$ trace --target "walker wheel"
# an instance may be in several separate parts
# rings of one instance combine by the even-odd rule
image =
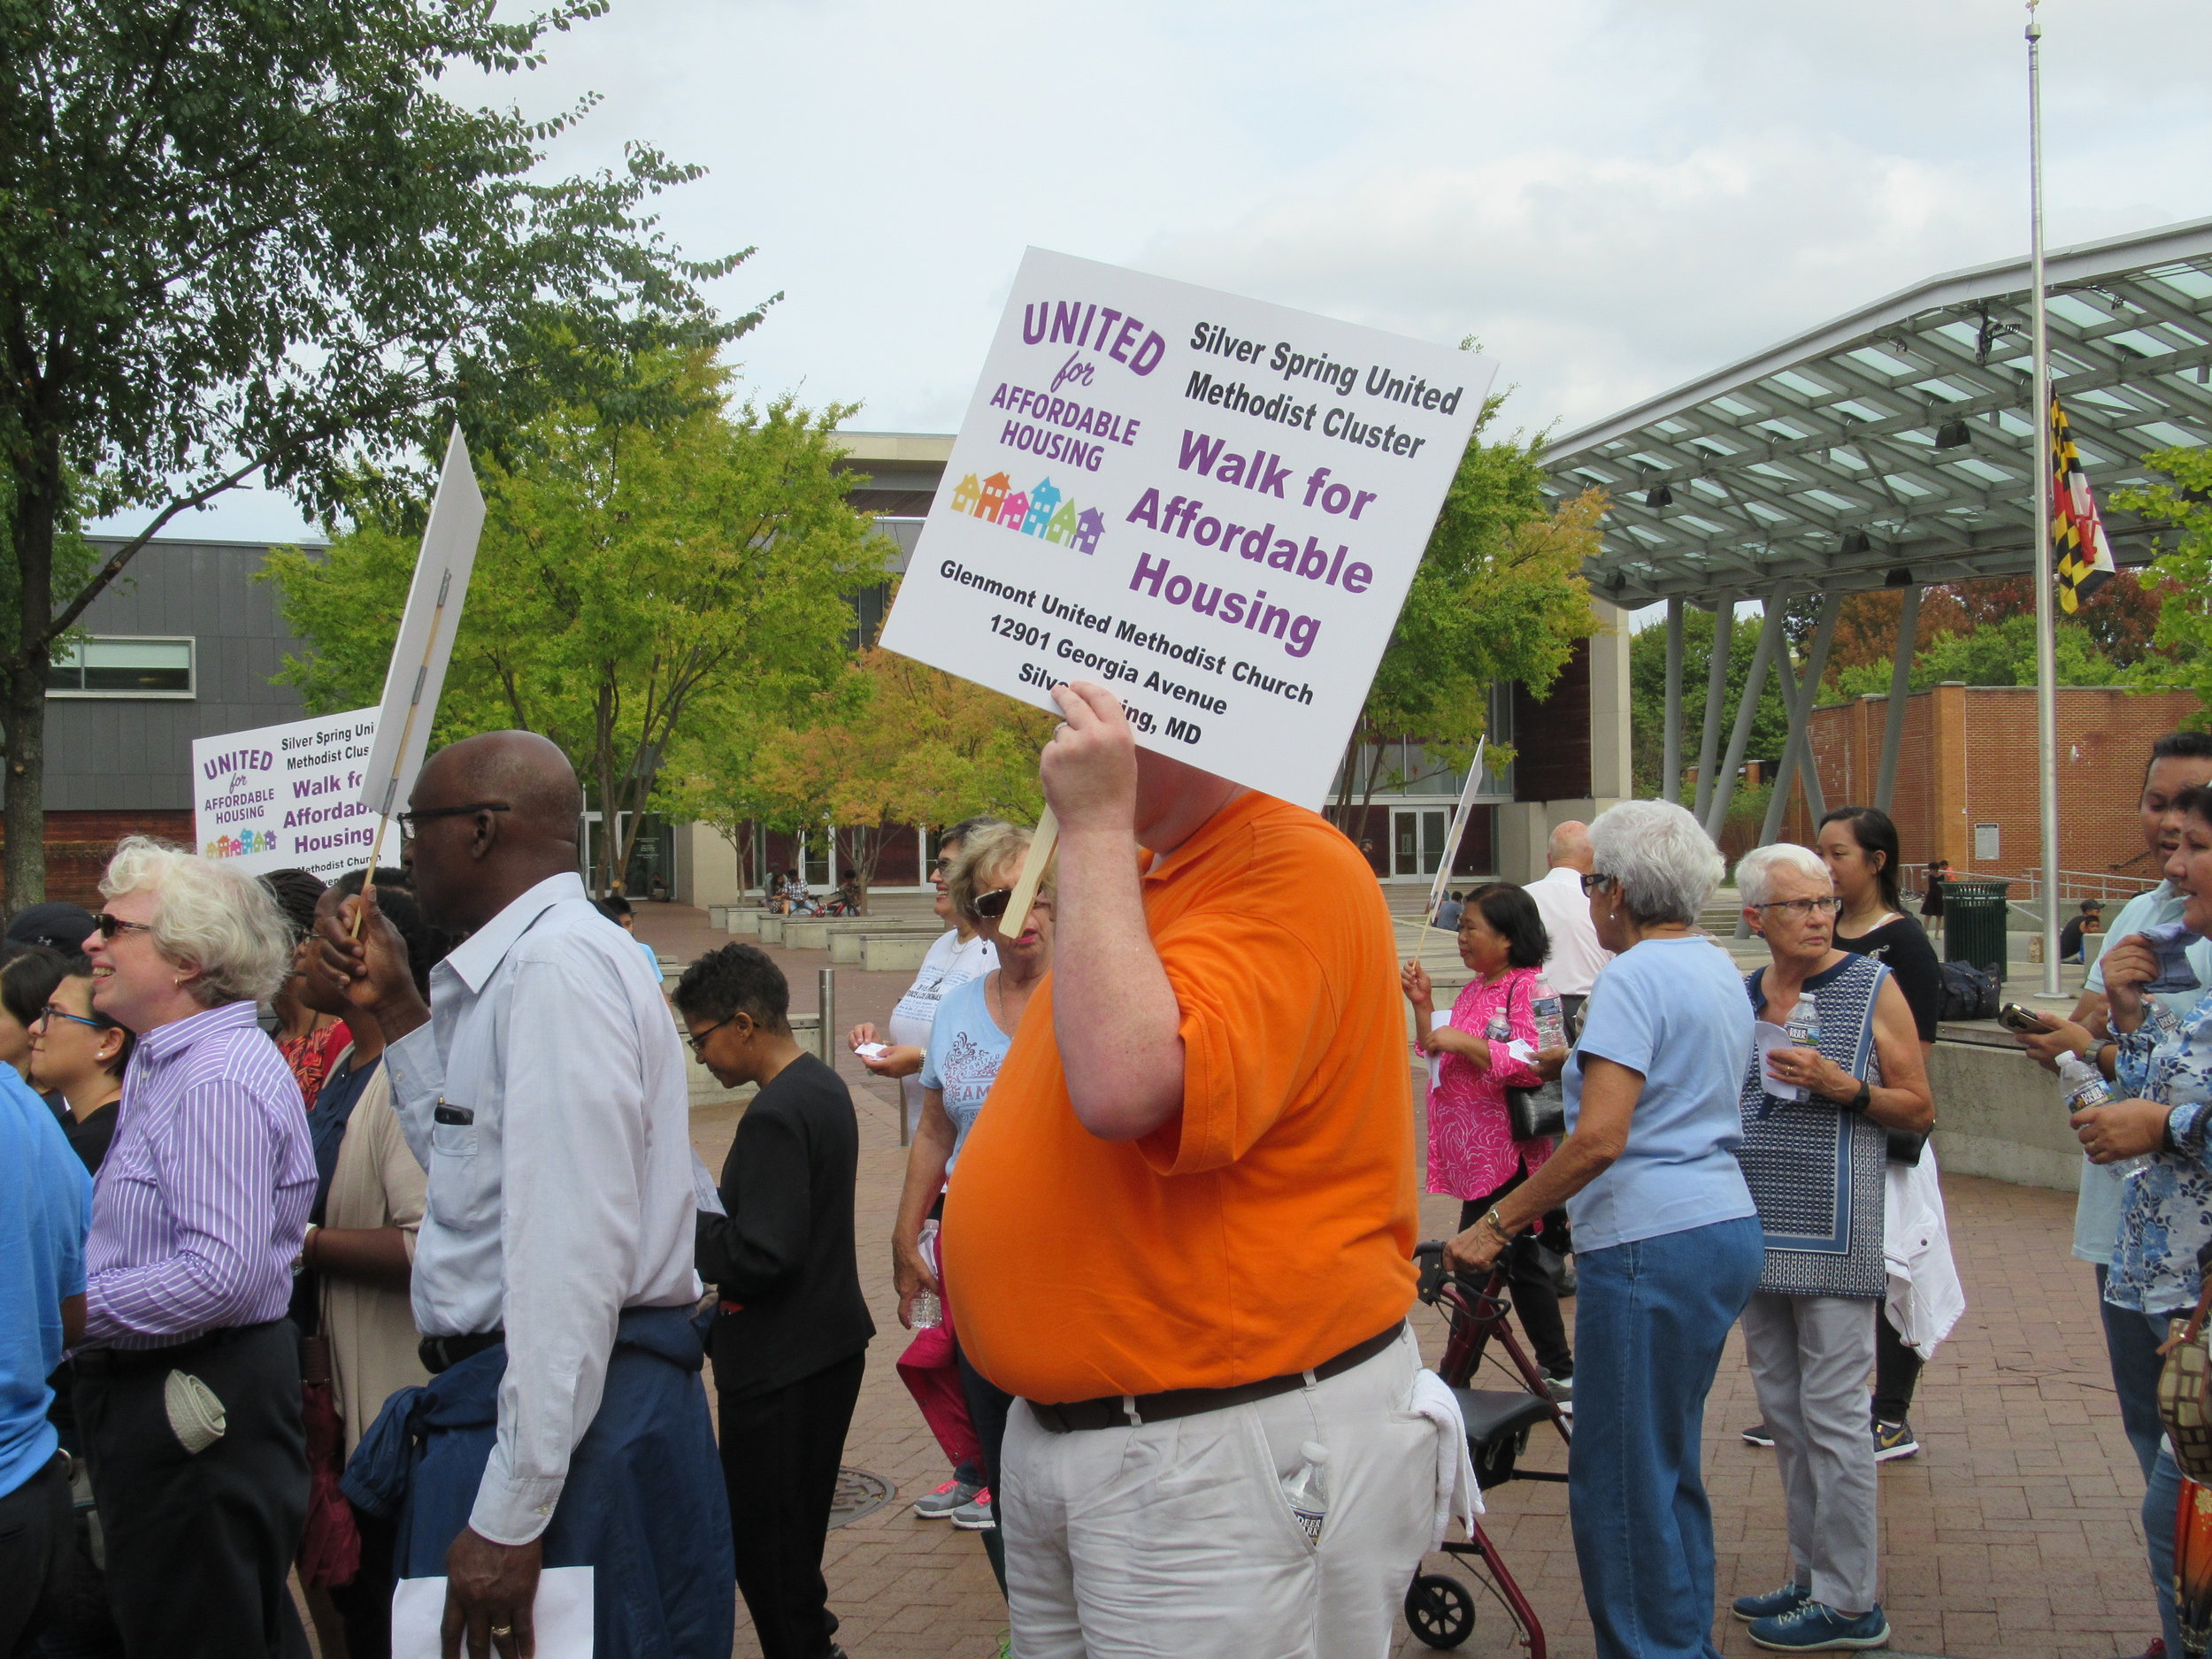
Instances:
[[[1404,1617],[1417,1640],[1432,1648],[1445,1649],[1459,1647],[1473,1632],[1476,1609],[1471,1593],[1457,1578],[1443,1574],[1424,1574],[1414,1578],[1404,1601]]]

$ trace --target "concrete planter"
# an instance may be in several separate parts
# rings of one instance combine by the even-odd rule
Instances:
[[[710,905],[707,907],[710,927],[717,931],[727,931],[729,912],[732,907],[726,905]]]
[[[860,965],[864,972],[915,972],[920,968],[935,937],[934,933],[896,934],[872,933],[862,935]]]
[[[864,941],[871,938],[902,939],[918,936],[933,941],[944,931],[933,918],[929,926],[906,926],[895,922],[886,922],[833,934],[828,947],[833,963],[843,964],[857,964],[863,960]]]
[[[734,936],[744,937],[757,937],[760,924],[766,913],[755,907],[727,907],[726,926],[728,933]]]
[[[756,928],[757,935],[763,945],[779,945],[784,942],[784,931],[787,925],[792,918],[779,914],[764,912],[759,915]]]

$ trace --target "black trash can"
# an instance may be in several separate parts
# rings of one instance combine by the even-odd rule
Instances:
[[[1965,962],[1986,972],[2001,986],[2007,977],[2009,879],[1951,877],[1943,880],[1944,960]]]

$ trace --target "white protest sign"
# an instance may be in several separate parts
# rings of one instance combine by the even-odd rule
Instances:
[[[1049,710],[1049,687],[1080,677],[1106,684],[1126,704],[1141,744],[1276,796],[1317,806],[1326,792],[1495,370],[1482,357],[1156,277],[1030,249],[880,642],[889,649]]]
[[[387,817],[403,809],[422,764],[457,628],[486,511],[457,424],[452,430],[436,496],[425,534],[379,709],[375,744],[359,783],[357,798],[370,812]]]
[[[238,867],[252,874],[291,867],[307,870],[328,880],[367,863],[377,819],[357,797],[376,729],[377,710],[373,708],[195,740],[191,749],[196,837],[202,856],[241,861]]]

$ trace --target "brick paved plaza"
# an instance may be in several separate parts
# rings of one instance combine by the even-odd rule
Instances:
[[[1913,1417],[1924,1451],[1881,1470],[1885,1594],[1896,1652],[1985,1659],[2039,1659],[2139,1654],[2154,1632],[2137,1520],[2141,1486],[2117,1421],[2088,1269],[2070,1257],[2072,1195],[1973,1179],[1947,1179],[1954,1243],[1970,1305],[1959,1328],[1925,1371]],[[977,1537],[911,1517],[907,1501],[945,1478],[941,1456],[892,1368],[903,1340],[890,1297],[887,1237],[903,1167],[894,1087],[872,1079],[848,1057],[840,1067],[851,1083],[863,1125],[858,1198],[860,1265],[879,1330],[844,1462],[897,1483],[897,1500],[831,1535],[826,1569],[844,1645],[856,1659],[988,1658],[1007,1618]],[[1743,1446],[1736,1432],[1759,1417],[1747,1373],[1732,1342],[1708,1412],[1706,1471],[1717,1515],[1721,1597],[1771,1587],[1787,1576],[1773,1454]],[[1546,1624],[1554,1653],[1568,1659],[1591,1653],[1562,1487],[1522,1482],[1494,1493],[1488,1525]],[[639,932],[680,964],[722,941],[697,910],[641,904]],[[910,976],[837,969],[838,1023],[883,1018]],[[700,1155],[718,1172],[740,1106],[703,1104],[692,1120]],[[773,951],[793,982],[795,1012],[812,1011],[824,951]],[[1461,1654],[1506,1654],[1507,1623],[1480,1594],[1478,1631]],[[1456,1211],[1452,1201],[1430,1198],[1423,1210],[1427,1234],[1442,1235]],[[1732,1619],[1718,1620],[1723,1653],[1757,1654]],[[1425,1308],[1416,1312],[1432,1358],[1441,1325]],[[1560,1451],[1539,1437],[1532,1465],[1559,1467]],[[737,1655],[758,1654],[741,1604]],[[1399,1653],[1426,1653],[1407,1634]]]

